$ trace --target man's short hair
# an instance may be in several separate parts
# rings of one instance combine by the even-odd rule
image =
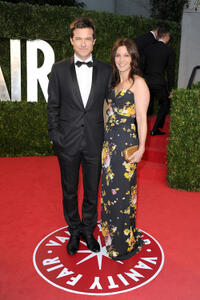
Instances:
[[[93,20],[90,18],[84,17],[81,17],[77,18],[71,23],[70,28],[70,37],[73,38],[74,32],[75,29],[80,28],[91,28],[93,31],[93,37],[95,40],[96,34],[96,30]]]
[[[158,28],[158,38],[161,38],[170,32],[170,28],[169,24],[165,23],[164,22],[162,26]]]
[[[159,23],[158,21],[155,25],[154,30],[159,30],[159,28],[163,28],[169,25],[165,22],[161,21]]]

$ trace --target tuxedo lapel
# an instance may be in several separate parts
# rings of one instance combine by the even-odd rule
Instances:
[[[72,81],[72,88],[74,95],[74,99],[77,103],[78,104],[82,106],[80,107],[84,107],[80,91],[77,78],[75,68],[73,56],[70,61],[70,69]]]
[[[96,86],[97,74],[98,71],[97,66],[95,61],[94,59],[93,66],[92,81],[91,89],[90,92],[86,106],[86,108],[87,108],[91,105],[93,100],[94,100],[94,95]]]

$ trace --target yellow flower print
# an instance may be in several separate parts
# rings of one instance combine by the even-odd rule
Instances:
[[[116,145],[114,144],[112,144],[111,147],[111,152],[112,152],[116,149]]]
[[[108,227],[108,225],[107,221],[103,222],[102,222],[101,226],[102,234],[104,237],[105,238],[105,242],[106,246],[110,246],[112,242],[112,241]]]
[[[110,253],[112,257],[117,257],[119,254],[119,252],[118,252],[114,250]]]
[[[105,128],[105,132],[107,132],[108,134],[109,130],[109,127],[106,123]]]
[[[109,147],[108,142],[104,142],[102,152],[102,164],[104,165],[106,161],[107,159],[108,161],[109,155]]]
[[[136,209],[137,197],[137,185],[133,186],[131,188],[131,199],[130,206]]]
[[[113,114],[110,119],[111,124],[115,119],[116,121],[116,115]]]
[[[126,236],[130,234],[130,229],[126,228],[125,230],[124,228],[124,233]]]
[[[102,235],[105,237],[108,233],[109,232],[108,225],[107,221],[103,222],[101,224]]]
[[[133,244],[132,246],[127,248],[127,251],[130,252],[131,252],[133,248]]]
[[[101,194],[103,198],[106,194],[106,191],[104,190],[103,191],[102,189]]]
[[[106,204],[104,202],[103,204],[104,210],[107,215],[108,213],[108,209]]]
[[[133,164],[125,162],[122,164],[125,166],[126,172],[124,173],[124,177],[130,181],[133,175],[136,168],[136,164]]]
[[[121,213],[126,214],[130,214],[130,207],[128,207],[128,208],[124,210],[120,210]]]
[[[136,112],[135,108],[135,104],[130,105],[129,106],[130,102],[127,102],[125,106],[121,109],[118,110],[118,114],[122,115],[123,116],[129,117],[134,116]]]
[[[131,116],[135,115],[136,111],[135,110],[135,104],[132,105],[127,108],[127,116]]]
[[[109,257],[113,258],[111,257],[117,257],[119,254],[119,252],[118,252],[112,248],[112,247],[111,245],[108,249],[108,253]]]
[[[116,122],[116,115],[112,112],[110,115],[110,117],[107,122],[108,127],[111,126],[115,126]]]
[[[111,181],[112,181],[114,177],[114,173],[112,171],[110,167],[108,167],[107,170],[106,179],[106,183],[108,187],[110,182]]]
[[[133,235],[133,231],[131,228],[130,233],[130,235],[128,239],[125,241],[127,242],[129,246],[127,250],[130,252],[133,248],[136,241],[135,240],[134,233]]]
[[[129,172],[125,172],[124,175],[124,177],[130,181],[133,175],[132,172],[127,173]]]
[[[121,97],[122,96],[126,93],[127,90],[125,89],[121,89],[121,91],[119,91]]]
[[[134,139],[136,139],[136,134],[134,133],[129,135]]]
[[[120,94],[121,94],[122,97],[126,92],[126,89],[122,89]]]
[[[131,129],[135,131],[136,131],[136,127],[135,124],[131,124]]]
[[[117,227],[116,226],[112,226],[110,231],[111,233],[112,234],[116,232],[117,231]]]

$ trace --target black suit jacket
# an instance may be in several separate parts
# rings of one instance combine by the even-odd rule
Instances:
[[[56,146],[64,148],[67,153],[73,155],[80,149],[80,145],[83,137],[83,135],[87,143],[88,151],[91,153],[98,153],[102,147],[104,126],[103,111],[103,106],[105,97],[112,78],[112,70],[110,66],[104,63],[94,59],[92,84],[90,93],[86,107],[84,108],[78,84],[73,58],[72,58],[56,63],[53,65],[48,88],[48,103],[47,107],[48,117],[48,129],[50,138]]]
[[[145,49],[156,42],[156,40],[154,36],[151,32],[147,32],[149,33],[146,33],[137,37],[136,37],[135,41],[140,57],[140,68],[142,71],[143,73],[144,69],[145,53],[144,54]]]
[[[151,32],[147,32],[149,33],[146,33],[135,38],[135,42],[140,55],[142,54],[142,53],[147,47],[156,42],[156,40],[154,36]]]
[[[148,85],[157,85],[162,86],[166,85],[167,89],[168,87],[168,92],[170,92],[174,86],[175,68],[175,55],[173,49],[161,41],[155,41],[157,42],[148,47],[144,50],[144,55],[145,59],[144,64],[144,76],[147,81]],[[166,84],[165,75],[165,70],[167,73],[167,82]]]

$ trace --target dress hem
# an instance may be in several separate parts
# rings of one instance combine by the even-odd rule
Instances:
[[[142,249],[144,245],[144,241],[141,239],[137,241],[132,251],[127,253],[126,254],[115,257],[108,256],[113,260],[118,261],[119,261],[128,259],[135,255],[142,250]]]

